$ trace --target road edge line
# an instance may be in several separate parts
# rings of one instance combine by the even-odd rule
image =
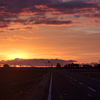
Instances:
[[[49,88],[48,99],[46,100],[51,100],[51,96],[52,86],[52,78],[53,70],[51,73],[50,84]]]

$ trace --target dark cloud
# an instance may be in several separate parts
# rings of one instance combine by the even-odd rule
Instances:
[[[83,15],[86,17],[93,18],[100,18],[100,14],[99,13],[96,13],[92,14],[87,14]]]
[[[2,13],[3,16],[8,17],[17,17],[17,13],[18,14],[24,11],[29,12],[29,11],[33,12],[37,12],[38,15],[40,11],[41,14],[45,14],[41,12],[46,12],[47,10],[47,9],[45,6],[44,8],[40,6],[41,7],[35,5],[46,5],[48,6],[46,7],[48,7],[48,10],[52,10],[50,9],[49,8],[52,8],[56,10],[56,11],[60,11],[66,13],[75,13],[75,11],[71,11],[69,12],[64,10],[67,10],[72,9],[70,10],[76,9],[89,8],[93,8],[100,9],[100,6],[99,8],[98,3],[89,3],[77,1],[76,2],[74,1],[63,3],[52,4],[47,5],[47,4],[49,4],[47,3],[51,1],[49,0],[13,0],[15,1],[10,0],[8,1],[6,0],[2,2],[1,1],[0,5]]]
[[[39,17],[31,17],[28,19],[26,21],[27,24],[33,25],[36,24],[34,25],[39,24],[53,25],[65,25],[72,24],[74,23],[70,20],[64,20],[66,21],[62,20],[58,20],[58,17],[51,17],[49,18],[45,17],[41,17],[37,16]],[[31,23],[32,22],[34,23]]]
[[[9,24],[7,23],[1,23],[0,21],[0,28],[4,28],[9,26]]]
[[[11,31],[16,30],[28,30],[35,29],[39,29],[36,27],[26,27],[22,28],[9,28],[6,30],[13,30]],[[1,30],[1,32],[2,32],[2,31]]]
[[[82,16],[80,15],[73,15],[78,18]]]
[[[53,64],[53,66],[56,66],[57,63],[60,63],[61,65],[64,65],[69,63],[78,62],[74,60],[69,60],[67,61],[67,60],[61,60],[61,59],[19,59],[19,58],[17,58],[15,60],[8,60],[8,61],[0,61],[1,64],[3,63],[4,64],[4,63],[11,64],[11,65],[16,63],[16,64],[23,64],[23,65],[27,65],[27,64],[34,65],[34,66],[46,66],[46,62],[50,61],[50,63],[52,63]],[[17,63],[16,62],[17,62]]]
[[[53,20],[49,20],[43,21],[45,20],[41,21],[37,21],[33,23],[36,24],[45,24],[49,25],[47,24],[51,25],[49,24],[54,25],[61,25],[65,24],[65,25],[74,23],[70,20],[66,21]]]
[[[25,29],[34,29],[31,27],[25,27]]]
[[[41,16],[45,16],[45,13],[37,13],[33,15]]]
[[[10,30],[17,30],[14,28],[10,28],[12,29],[7,29]]]
[[[0,28],[3,28],[8,27],[11,21],[12,20],[5,20],[4,16],[0,15]]]
[[[11,21],[17,23],[26,24],[27,22],[27,20],[21,19],[18,19]]]
[[[48,7],[51,7],[56,9],[60,8],[58,9],[74,9],[79,8],[77,9],[88,8],[96,8],[100,9],[100,6],[99,8],[98,3],[89,3],[81,1],[70,1],[72,2],[68,2],[64,3],[66,2],[63,3],[51,5],[48,5]]]
[[[12,13],[16,13],[23,12],[21,11],[25,8],[30,8],[31,11],[33,7],[35,10],[36,10],[34,6],[35,5],[40,5],[48,3],[47,2],[47,0],[4,0],[0,2],[0,7],[3,12],[4,9],[6,13],[10,12],[10,13],[14,14]]]
[[[0,33],[5,33],[3,32],[8,33],[9,33],[9,31],[0,31]]]
[[[93,13],[93,9],[98,10],[100,10],[100,5],[99,7],[98,3],[89,3],[81,1],[75,1],[77,2],[73,1],[70,1],[72,2],[68,2],[64,3],[66,2],[63,3],[51,5],[48,5],[48,7],[55,9],[55,10],[61,12],[59,13],[51,13],[54,15],[58,15],[69,14],[73,14],[71,15],[76,14],[77,14],[80,13],[78,14],[83,13],[88,13],[86,12],[91,13],[89,12]]]
[[[70,20],[66,21],[68,20],[62,21],[60,18],[58,21],[58,18],[54,19],[54,15],[58,16],[61,15],[73,15],[78,18],[81,17],[81,13],[82,14],[86,17],[95,17],[99,18],[100,16],[99,12],[98,14],[94,14],[91,9],[100,10],[100,7],[98,3],[89,2],[77,1],[73,1],[61,3],[61,2],[53,4],[49,2],[52,2],[52,0],[2,0],[4,1],[0,1],[0,28],[4,28],[9,26],[11,22],[15,23],[19,23],[25,25],[32,24],[30,23],[35,24],[51,24],[55,25],[54,24],[58,25],[65,24],[69,24],[74,23]],[[27,15],[30,14],[34,16],[35,17],[30,17],[25,19],[19,18],[19,15],[23,15],[23,16]],[[49,13],[47,12],[51,13],[51,15],[49,19],[48,20],[48,16],[45,14],[47,13]],[[86,13],[91,13],[89,14]],[[13,19],[14,18],[16,19]]]

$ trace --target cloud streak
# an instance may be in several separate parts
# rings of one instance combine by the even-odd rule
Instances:
[[[12,35],[14,36],[1,37],[0,36],[0,40],[10,40],[14,41],[19,40],[24,40],[37,39],[42,39],[46,37],[27,37],[19,35]]]
[[[28,30],[34,30],[39,28],[37,27],[25,27],[23,28],[8,28],[7,30],[13,31],[16,30],[25,30],[23,31]],[[2,30],[1,32],[3,32]]]

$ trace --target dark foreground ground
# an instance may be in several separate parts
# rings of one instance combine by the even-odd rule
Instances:
[[[46,87],[44,90],[43,86],[43,82],[45,81],[44,85],[45,83],[46,85],[49,81],[49,77],[50,75],[49,70],[19,70],[15,69],[17,70],[0,70],[0,100],[41,100],[46,97],[43,97],[45,93],[43,93],[49,91],[45,89],[47,89]],[[38,94],[39,92],[40,94],[40,95]]]

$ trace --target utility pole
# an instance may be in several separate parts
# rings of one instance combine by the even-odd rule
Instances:
[[[48,67],[50,68],[50,60],[48,61],[49,65]]]

